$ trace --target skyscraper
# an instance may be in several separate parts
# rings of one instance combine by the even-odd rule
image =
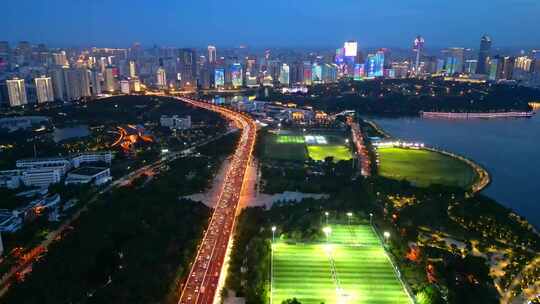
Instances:
[[[135,61],[131,60],[130,62],[129,60],[129,75],[132,79],[133,78],[137,76],[136,71],[136,66]]]
[[[284,86],[288,86],[290,83],[290,68],[288,64],[284,63],[281,66],[279,80],[280,84]]]
[[[163,67],[159,67],[156,72],[156,83],[158,87],[162,88],[166,88],[167,84],[166,73],[165,69]]]
[[[487,75],[489,71],[488,67],[491,48],[492,42],[491,38],[487,35],[484,35],[481,39],[479,52],[478,56],[478,60],[476,72],[478,74]]]
[[[454,47],[455,48],[450,48],[444,51],[446,55],[446,67],[445,67],[447,75],[452,75],[457,73],[461,73],[463,72],[464,64],[464,48]]]
[[[238,88],[242,86],[243,82],[243,78],[242,67],[240,63],[234,63],[231,67],[231,81],[232,85],[234,88]]]
[[[24,105],[28,103],[26,91],[25,84],[23,79],[14,78],[10,80],[6,80],[7,87],[9,99],[9,103],[11,107],[20,106]]]
[[[196,87],[196,69],[197,67],[195,50],[191,49],[179,49],[179,64],[180,80],[180,84],[182,88],[189,88]]]
[[[423,50],[425,41],[424,42],[424,38],[421,36],[417,36],[415,40],[414,41],[413,50],[415,53],[415,60],[414,73],[417,77],[420,73],[420,62],[421,54]]]
[[[217,56],[216,58],[217,54],[216,47],[212,45],[209,45],[208,48],[208,61],[210,64],[214,64],[216,62]]]
[[[54,101],[54,92],[53,90],[51,77],[42,76],[42,77],[35,78],[35,82],[37,98],[38,104]]]
[[[66,99],[66,89],[65,72],[65,68],[59,68],[51,69],[50,73],[52,77],[53,88],[54,92],[55,99],[59,100],[63,100],[62,101]]]
[[[90,81],[90,71],[84,68],[71,68],[65,70],[65,76],[67,92],[67,99],[71,101],[71,100],[75,100],[91,96]]]
[[[108,65],[105,69],[104,77],[105,87],[105,91],[109,92],[113,92],[117,91],[117,81],[115,73],[114,67]]]

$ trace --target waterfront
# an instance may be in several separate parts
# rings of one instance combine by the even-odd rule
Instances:
[[[507,119],[485,120],[478,119],[466,120],[445,120],[414,118],[371,118],[382,128],[394,136],[405,139],[422,141],[427,145],[464,155],[486,168],[491,175],[492,183],[482,193],[494,198],[504,205],[515,210],[519,214],[524,216],[537,227],[540,227],[540,206],[538,196],[538,185],[540,181],[540,117],[537,115],[529,119]]]

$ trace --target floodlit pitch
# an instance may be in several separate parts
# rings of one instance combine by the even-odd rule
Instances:
[[[462,161],[443,154],[426,150],[395,148],[378,148],[379,160],[379,174],[384,177],[396,179],[400,180],[405,179],[419,186],[423,187],[432,184],[440,184],[448,186],[456,186],[464,188],[468,188],[473,184],[477,177],[475,172],[469,165]]]
[[[296,297],[302,304],[365,303],[411,303],[394,272],[392,266],[376,236],[368,225],[333,225],[328,244],[324,243],[314,244],[294,244],[278,243],[274,244],[273,263],[272,303],[279,304],[285,299]]]

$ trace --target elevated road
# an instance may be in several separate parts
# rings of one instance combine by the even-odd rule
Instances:
[[[237,210],[240,202],[240,196],[246,182],[246,173],[251,159],[256,137],[256,123],[247,115],[233,111],[229,109],[197,100],[179,97],[178,99],[194,106],[217,112],[234,123],[242,132],[241,136],[231,161],[211,219],[192,265],[191,270],[182,287],[178,304],[213,304],[217,290],[222,268],[235,222]]]

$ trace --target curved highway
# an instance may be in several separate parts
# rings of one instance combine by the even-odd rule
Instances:
[[[241,193],[245,183],[246,172],[251,159],[256,137],[257,128],[255,122],[247,115],[233,111],[229,109],[193,99],[177,97],[182,101],[220,114],[234,123],[242,132],[241,136],[229,167],[211,219],[192,265],[191,270],[182,287],[178,304],[208,304],[213,303],[217,290],[221,272],[229,242],[232,234]]]

